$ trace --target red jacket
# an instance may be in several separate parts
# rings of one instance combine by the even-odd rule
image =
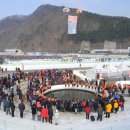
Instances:
[[[123,106],[123,102],[119,100],[118,103],[120,106]]]
[[[91,111],[90,107],[86,107],[85,109],[85,113],[89,114]]]
[[[86,107],[86,101],[83,101],[82,104],[83,107]]]
[[[48,109],[46,108],[42,108],[41,113],[41,117],[46,118],[48,118]]]

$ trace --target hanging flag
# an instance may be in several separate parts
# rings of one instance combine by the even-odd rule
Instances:
[[[76,34],[77,32],[77,18],[79,17],[75,16],[68,15],[68,34]]]
[[[84,10],[78,9],[76,11],[77,14],[81,14],[83,11]]]
[[[63,7],[63,12],[70,12],[70,9],[66,7],[64,9]]]
[[[130,77],[130,71],[128,74],[128,77]]]

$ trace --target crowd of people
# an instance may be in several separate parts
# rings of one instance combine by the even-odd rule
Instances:
[[[4,61],[4,58],[0,56],[0,63],[1,65]]]
[[[36,115],[38,121],[53,123],[53,115],[54,117],[54,121],[57,126],[58,122],[59,116],[59,111],[62,112],[68,111],[69,112],[73,112],[76,114],[81,112],[85,112],[86,114],[86,119],[90,119],[90,113],[92,112],[96,112],[98,116],[97,119],[98,120],[102,121],[102,118],[104,113],[106,114],[106,118],[110,118],[111,113],[115,113],[116,114],[119,110],[120,108],[122,112],[124,109],[124,105],[125,101],[123,95],[118,94],[120,93],[118,92],[123,90],[123,94],[126,90],[130,91],[130,88],[126,86],[123,87],[117,86],[113,83],[106,83],[102,81],[98,84],[95,82],[91,81],[91,82],[86,79],[85,81],[81,80],[75,75],[74,75],[72,70],[67,70],[69,69],[63,70],[54,69],[52,70],[46,70],[36,71],[24,72],[19,69],[15,69],[17,71],[10,75],[9,73],[7,77],[1,77],[0,80],[0,106],[3,105],[3,109],[6,113],[7,114],[11,114],[13,118],[15,116],[14,115],[16,107],[14,97],[18,95],[20,102],[18,106],[20,113],[20,117],[22,118],[24,117],[25,103],[27,101],[29,105],[32,113],[32,119],[36,121]],[[54,85],[58,85],[59,84],[65,84],[66,87],[71,85],[73,87],[80,87],[84,86],[86,87],[90,87],[94,89],[97,89],[97,93],[95,93],[96,98],[95,100],[85,99],[77,99],[73,98],[69,100],[62,100],[52,96],[53,97],[46,97],[43,92],[50,88]],[[23,93],[22,89],[23,89],[21,85],[20,87],[21,82],[24,82],[27,81],[27,88],[26,93]],[[91,116],[91,120],[93,120],[92,118]]]
[[[0,60],[3,59],[1,60],[15,61],[27,60],[31,60],[34,59],[32,60],[37,59],[52,59],[57,57],[47,56],[38,56],[24,55],[2,55],[4,56],[0,56]],[[57,58],[59,58],[58,56]]]
[[[54,54],[49,56],[43,55],[38,56],[28,55],[6,55],[0,56],[0,62],[2,65],[3,61],[14,61],[29,60],[36,60],[41,59],[39,60],[48,59],[58,59],[59,60],[60,59],[62,61],[69,61],[74,62],[72,61],[82,62],[82,58],[78,57],[79,56],[74,56],[63,58],[63,57],[59,55],[54,55]]]

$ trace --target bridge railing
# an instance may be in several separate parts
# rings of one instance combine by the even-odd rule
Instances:
[[[81,90],[90,92],[97,93],[98,92],[97,88],[90,86],[91,87],[87,86],[83,85],[84,86],[79,85],[78,88],[75,84],[75,86],[69,85],[70,86],[66,85],[62,84],[64,85],[57,85],[51,86],[51,88],[46,90],[45,92],[44,90],[44,94],[45,94],[52,91],[61,90],[65,90],[66,88],[66,90],[70,89],[77,90]]]

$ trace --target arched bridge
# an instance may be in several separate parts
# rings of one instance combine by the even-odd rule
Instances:
[[[71,86],[73,85],[68,86],[62,85],[53,85],[55,86],[51,86],[51,88],[46,90],[45,92],[44,90],[44,93],[45,95],[51,92],[63,90],[77,90],[84,91],[92,93],[97,93],[98,92],[97,88],[93,88],[92,86],[88,87],[90,86],[80,86],[80,84],[77,88],[77,86]]]

